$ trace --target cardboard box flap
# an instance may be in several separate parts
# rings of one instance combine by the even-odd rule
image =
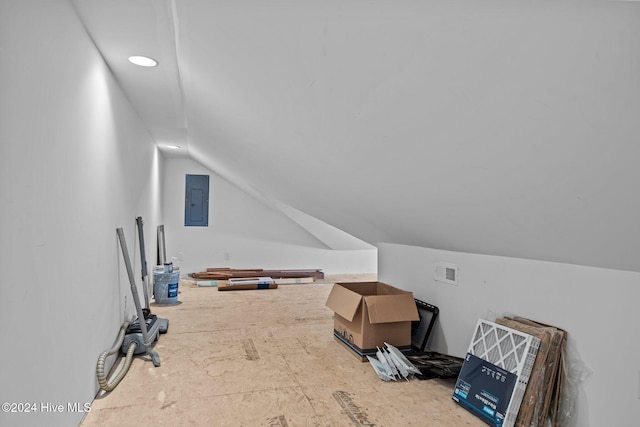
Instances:
[[[341,286],[334,285],[330,293],[325,305],[334,311],[335,313],[349,321],[353,321],[362,300],[362,296],[359,294]]]
[[[369,317],[370,324],[409,321],[419,320],[419,316],[414,298],[411,293],[403,293],[405,294],[387,295],[376,295],[364,297]]]

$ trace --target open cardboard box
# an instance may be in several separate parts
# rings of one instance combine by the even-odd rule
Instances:
[[[419,319],[416,304],[412,293],[381,282],[355,282],[353,283],[335,283],[325,305],[334,311],[334,338],[346,347],[354,355],[362,361],[367,361],[366,355],[375,356],[378,347],[383,348],[385,341],[403,351],[411,350],[411,322]]]

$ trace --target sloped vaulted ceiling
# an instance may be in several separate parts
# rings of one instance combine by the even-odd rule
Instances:
[[[242,0],[228,1],[206,0],[73,0],[79,16],[160,147],[177,142],[186,154],[245,190],[310,215],[370,243],[388,242],[475,253],[509,256],[640,271],[640,167],[640,2],[487,1]],[[161,65],[152,70],[136,70],[126,62],[127,55],[144,53],[157,58]]]

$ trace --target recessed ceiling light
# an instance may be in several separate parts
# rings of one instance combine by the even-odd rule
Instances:
[[[133,64],[145,67],[153,67],[158,65],[157,61],[149,57],[143,56],[132,56],[127,59]]]
[[[167,148],[174,149],[179,149],[182,147],[178,145],[168,145]]]

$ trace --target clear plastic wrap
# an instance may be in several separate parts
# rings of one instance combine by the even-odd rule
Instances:
[[[562,366],[561,378],[562,382],[557,415],[555,424],[548,424],[554,427],[577,427],[576,406],[577,400],[580,394],[582,384],[591,376],[593,372],[584,362],[578,353],[577,348],[573,339],[569,339],[564,342],[562,350],[561,362]]]

